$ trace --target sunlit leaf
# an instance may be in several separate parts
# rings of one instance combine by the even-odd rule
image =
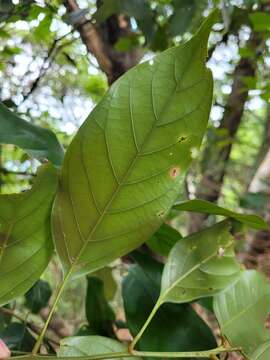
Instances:
[[[22,148],[32,156],[38,159],[47,159],[56,165],[61,165],[64,153],[62,148],[53,132],[47,129],[36,126],[24,120],[17,115],[2,104],[0,102],[0,143],[7,144],[13,144]]]
[[[225,288],[238,279],[240,272],[240,267],[235,258],[233,248],[233,238],[230,232],[230,221],[223,221],[201,231],[191,235],[179,241],[173,248],[170,253],[163,272],[160,297],[159,302],[173,302],[180,303],[187,302],[202,297],[206,297],[217,293]]]
[[[113,260],[129,252],[147,240],[161,224],[177,197],[187,168],[191,160],[191,149],[199,146],[206,128],[212,97],[212,75],[205,65],[205,59],[207,52],[207,41],[214,18],[210,16],[197,34],[188,42],[178,47],[170,49],[151,60],[132,69],[114,83],[106,95],[89,116],[73,140],[67,151],[62,169],[60,189],[55,202],[53,220],[55,242],[65,273],[73,277],[82,275],[104,266]]]
[[[259,229],[264,229],[270,226],[260,217],[256,215],[250,215],[237,213],[222,207],[216,205],[210,202],[203,200],[197,199],[193,199],[195,200],[186,201],[178,204],[174,206],[174,210],[203,213],[215,215],[219,215],[232,218],[242,223],[243,223],[252,228]]]
[[[243,353],[248,360],[268,360],[270,357],[270,331],[265,328],[265,322],[270,310],[270,285],[263,274],[252,270],[248,271],[244,271],[238,281],[223,292],[216,296],[214,302],[214,310],[223,334],[233,347],[241,347]]]
[[[254,12],[248,15],[255,31],[269,31],[270,29],[270,14],[266,12],[262,12],[258,11],[259,12]]]
[[[48,264],[52,254],[53,248],[51,237],[50,220],[51,208],[57,185],[57,173],[52,165],[46,164],[40,168],[35,182],[31,190],[19,194],[3,195],[0,196],[0,282],[0,306],[23,294],[37,281]]]

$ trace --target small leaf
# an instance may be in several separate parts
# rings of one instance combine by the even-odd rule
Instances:
[[[103,281],[97,277],[89,276],[87,279],[88,284],[87,288],[86,305],[85,309],[87,318],[92,334],[113,337],[114,335],[113,327],[113,323],[115,319],[115,315],[112,309],[105,298],[104,293],[104,288]]]
[[[253,26],[254,31],[258,31],[258,32],[262,31],[262,32],[266,31],[270,31],[270,14],[266,12],[261,12],[257,11],[259,12],[254,12],[250,14],[249,15],[249,19],[250,19]]]
[[[138,344],[138,349],[142,351],[150,350],[153,351],[189,351],[215,348],[216,344],[212,331],[196,313],[192,308],[190,304],[163,304],[152,320]],[[136,260],[137,264],[130,267],[128,274],[124,279],[123,286],[123,296],[125,312],[128,326],[131,332],[134,336],[138,333],[158,299],[163,266],[152,258],[145,254],[137,252],[132,257]]]
[[[219,206],[207,201],[198,199],[193,199],[195,200],[186,201],[175,205],[174,208],[175,210],[193,212],[225,216],[226,217],[232,218],[242,223],[243,223],[252,228],[259,229],[265,229],[270,226],[260,217],[255,215],[240,214]]]
[[[84,336],[82,337],[71,337],[63,339],[60,344],[60,349],[57,354],[59,358],[67,357],[71,357],[90,356],[104,354],[111,354],[115,352],[123,352],[127,353],[127,346],[115,340],[109,338],[98,336]],[[126,358],[120,355],[118,359],[129,359],[133,360],[138,358],[130,357]]]
[[[50,222],[51,208],[57,185],[57,173],[54,167],[50,164],[46,164],[39,168],[36,180],[31,190],[19,194],[3,195],[0,196],[0,299],[0,305],[6,304],[13,299],[25,293],[38,279],[47,266],[53,251],[53,247],[51,237]]]
[[[29,309],[35,314],[39,313],[40,310],[48,305],[48,303],[52,294],[52,291],[50,286],[48,282],[42,280],[38,280],[34,285],[25,295],[26,301],[25,306]]]
[[[215,297],[214,304],[214,310],[220,326],[222,333],[233,347],[241,347],[243,353],[248,360],[268,360],[270,357],[270,332],[265,327],[265,322],[270,310],[270,284],[261,273],[251,270],[242,273],[238,281],[221,293]]]
[[[181,46],[169,49],[152,60],[134,67],[114,83],[103,99],[92,112],[73,140],[66,153],[61,175],[61,183],[54,207],[53,221],[55,244],[65,272],[74,278],[92,272],[131,251],[147,240],[159,227],[176,199],[186,171],[191,161],[191,149],[199,146],[206,128],[212,97],[212,75],[205,65],[207,50],[207,40],[214,19],[212,15],[202,26],[199,32],[188,42]]]
[[[198,298],[210,296],[219,292],[238,279],[240,272],[240,267],[235,258],[233,248],[233,238],[230,232],[230,225],[229,221],[223,221],[201,231],[191,235],[179,241],[172,249],[165,265],[162,277],[161,290],[159,303],[170,302],[174,302],[179,303],[188,302]]]
[[[13,144],[22,148],[32,156],[38,159],[47,159],[56,165],[61,165],[63,157],[63,150],[54,133],[47,129],[36,126],[24,120],[17,115],[2,104],[0,102],[0,143],[7,144]]]
[[[196,11],[196,1],[194,0],[183,0],[181,1],[177,0],[173,0],[174,11],[173,14],[170,19],[170,32],[172,36],[180,35],[187,31],[191,23]]]
[[[93,273],[92,274],[92,275],[97,277],[103,281],[104,288],[104,292],[105,298],[109,301],[113,300],[117,290],[117,284],[113,276],[112,270],[114,270],[111,267],[107,266],[105,267],[100,269]]]
[[[183,238],[182,237],[180,233],[176,230],[170,226],[166,224],[163,224],[155,233],[146,243],[152,250],[163,256],[168,256],[168,255],[170,251],[177,241],[178,241]]]
[[[35,339],[31,334],[25,325],[20,323],[15,322],[7,326],[4,330],[0,332],[0,338],[3,339],[6,344],[10,349],[10,350],[23,351],[27,352],[32,351],[33,347],[35,343]]]

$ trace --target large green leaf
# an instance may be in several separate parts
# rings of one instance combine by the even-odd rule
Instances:
[[[270,311],[270,286],[264,275],[258,272],[250,270],[251,271],[244,271],[238,281],[223,292],[216,296],[214,302],[214,310],[223,334],[228,340],[233,347],[241,347],[243,353],[248,360],[269,360],[270,356],[270,332],[265,327],[265,321]]]
[[[261,217],[254,215],[240,214],[219,206],[207,201],[198,199],[194,199],[177,204],[174,207],[174,209],[182,211],[195,212],[215,215],[219,215],[232,218],[238,221],[247,225],[252,228],[259,229],[264,229],[270,227]]]
[[[32,156],[38,159],[47,159],[58,166],[62,163],[64,153],[62,148],[53,132],[47,129],[36,126],[24,120],[10,110],[0,102],[0,143],[9,144],[13,144],[22,148]]]
[[[213,20],[212,15],[191,40],[181,46],[169,49],[155,58],[132,69],[114,83],[104,98],[92,112],[71,143],[65,157],[62,171],[60,188],[55,202],[53,219],[55,244],[65,272],[74,277],[82,275],[101,267],[137,247],[148,239],[161,224],[178,195],[185,171],[190,163],[192,149],[199,146],[206,128],[212,97],[212,75],[205,65],[207,50],[207,41]]]
[[[215,348],[216,344],[215,339],[210,329],[192,308],[190,304],[163,304],[138,343],[138,349],[142,351],[150,350],[153,351],[192,351]],[[124,279],[123,286],[123,297],[126,317],[128,326],[131,332],[134,336],[139,332],[156,302],[159,296],[161,279],[163,265],[143,253],[138,253],[133,257],[137,260],[137,264],[130,267],[128,274]]]
[[[3,195],[0,196],[0,282],[0,306],[23,294],[37,281],[47,265],[52,255],[53,247],[51,238],[50,221],[51,208],[57,185],[57,173],[54,167],[50,164],[46,164],[39,168],[36,180],[31,190],[19,194]]]
[[[127,346],[115,340],[109,338],[98,336],[85,336],[81,337],[72,337],[63,339],[60,344],[60,349],[58,353],[58,357],[63,358],[92,355],[111,354],[117,352],[121,353],[122,352],[127,352]],[[135,357],[129,357],[130,360],[139,359],[138,357],[134,358]],[[119,356],[120,357],[116,359],[127,359],[127,358]]]
[[[238,279],[240,272],[240,267],[235,258],[233,248],[233,238],[230,232],[230,221],[223,221],[201,231],[191,235],[179,241],[172,249],[165,265],[162,277],[161,290],[159,301],[160,303],[169,302],[183,303],[202,297],[206,297],[215,294],[219,292]]]

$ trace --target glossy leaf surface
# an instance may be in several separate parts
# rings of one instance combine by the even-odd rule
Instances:
[[[85,336],[81,337],[73,337],[67,338],[62,340],[60,344],[60,349],[57,356],[61,358],[66,357],[89,356],[109,353],[110,354],[114,352],[127,352],[127,346],[115,340],[109,338],[98,336]],[[134,358],[132,357],[128,359],[139,359],[138,357]],[[120,357],[116,359],[125,359],[127,358]]]
[[[179,47],[171,48],[153,59],[132,69],[114,83],[106,95],[93,111],[76,135],[68,149],[64,161],[61,177],[61,183],[54,208],[54,236],[57,250],[65,272],[77,277],[92,271],[131,251],[147,240],[161,224],[177,197],[184,174],[191,161],[191,150],[199,146],[206,128],[212,97],[212,75],[205,65],[207,50],[207,41],[214,17],[209,17],[198,33],[188,42]]]
[[[262,273],[250,270],[251,271],[244,271],[238,281],[223,292],[216,296],[214,302],[214,310],[220,326],[222,334],[226,337],[232,346],[237,347],[241,347],[245,357],[249,360],[268,360],[270,357],[270,331],[265,328],[265,322],[270,310],[270,285]]]
[[[160,308],[149,325],[138,344],[138,349],[142,351],[150,350],[153,351],[190,351],[194,350],[210,349],[216,346],[215,340],[211,330],[197,314],[192,308],[190,304],[164,304]],[[123,295],[125,312],[129,329],[134,336],[139,332],[159,297],[161,278],[163,265],[145,254],[136,252],[136,255],[132,257],[138,262],[130,267],[128,275],[125,278],[123,284]]]
[[[54,133],[49,130],[32,124],[21,118],[2,104],[0,102],[0,143],[7,144],[13,144],[23,149],[33,157],[39,159],[48,159],[57,166],[61,165],[64,154],[63,150]]]
[[[243,223],[252,228],[259,229],[264,229],[270,227],[260,216],[254,215],[240,214],[219,206],[207,201],[198,199],[193,199],[195,200],[186,201],[178,204],[174,206],[174,209],[182,211],[195,212],[215,215],[219,215],[232,218],[242,223]]]
[[[239,277],[240,267],[235,258],[233,248],[233,238],[230,232],[230,221],[223,221],[201,231],[187,237],[179,241],[173,248],[170,253],[163,272],[160,298],[160,302],[175,302],[177,303],[188,302],[197,298],[206,297],[217,293],[227,287]]]
[[[53,251],[53,246],[51,238],[50,222],[51,208],[57,185],[57,173],[52,165],[47,164],[39,168],[36,180],[31,190],[19,194],[3,195],[0,196],[0,282],[0,306],[23,294],[37,281],[48,264]]]

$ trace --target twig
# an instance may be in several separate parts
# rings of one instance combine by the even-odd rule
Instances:
[[[0,174],[5,175],[14,175],[31,176],[36,176],[36,174],[27,172],[28,171],[17,171],[9,170],[3,167],[0,167]]]
[[[0,312],[7,316],[16,318],[18,320],[23,323],[38,336],[41,334],[41,330],[39,327],[32,323],[28,321],[27,321],[19,315],[14,312],[13,310],[6,308],[0,307]],[[47,336],[46,337],[45,339],[49,342],[53,343],[55,345],[60,346],[59,342],[58,342],[51,338]]]

